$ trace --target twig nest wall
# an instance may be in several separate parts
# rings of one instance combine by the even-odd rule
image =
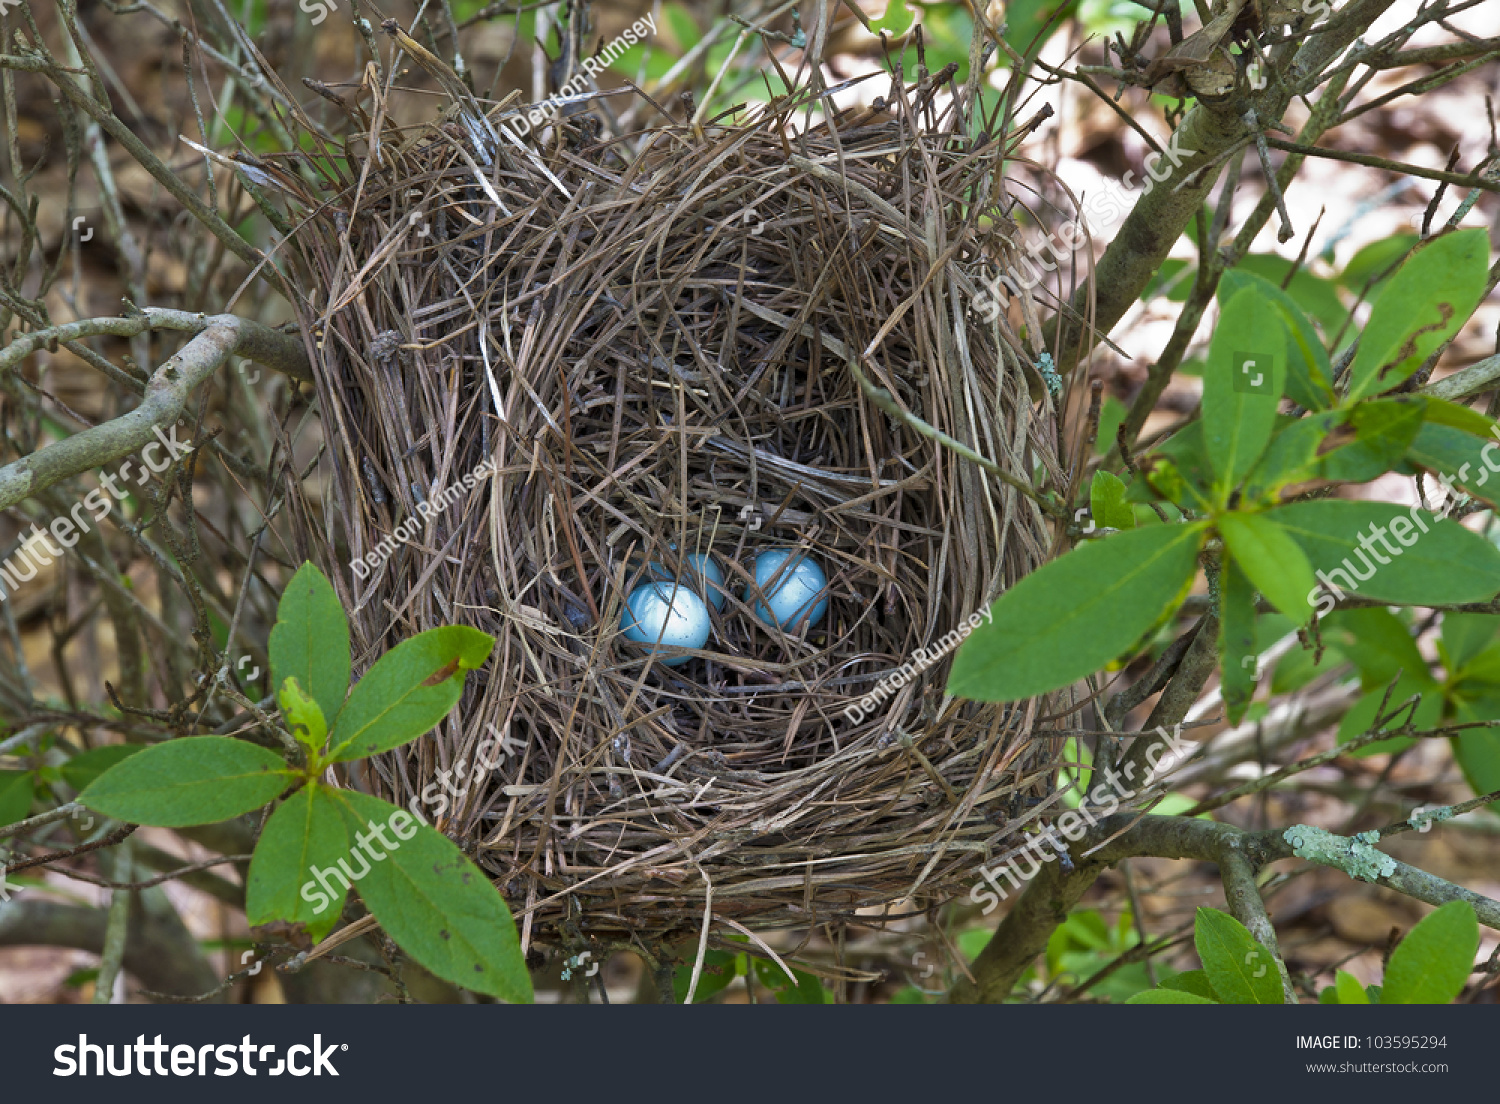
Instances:
[[[823,618],[829,606],[825,594],[828,584],[825,574],[813,559],[793,549],[772,549],[756,555],[753,569],[754,583],[745,589],[744,600],[748,606],[753,604],[755,616],[767,624],[774,624],[784,629],[795,630],[802,626],[815,627]]]
[[[713,915],[759,926],[876,920],[870,909],[902,900],[905,913],[966,893],[982,863],[1003,853],[1051,788],[1061,741],[1033,739],[1037,702],[1002,708],[947,696],[948,658],[914,670],[911,661],[1047,558],[1053,534],[1035,502],[935,439],[951,436],[1027,484],[1039,469],[1063,487],[1055,412],[1045,396],[1034,406],[1007,311],[990,322],[965,312],[1007,251],[1001,149],[958,86],[894,84],[885,111],[836,114],[825,96],[789,97],[746,125],[672,126],[615,141],[571,118],[488,152],[481,182],[451,135],[381,144],[385,160],[329,180],[330,206],[361,200],[345,224],[320,210],[297,239],[310,302],[332,303],[316,375],[333,476],[327,509],[347,527],[348,558],[364,555],[427,502],[482,459],[494,459],[494,477],[421,517],[414,536],[363,581],[330,563],[353,613],[357,655],[377,654],[417,631],[460,620],[497,636],[492,661],[434,734],[379,760],[367,783],[403,806],[487,739],[518,750],[457,800],[446,824],[502,886],[529,944],[581,935],[645,948],[702,931],[710,884]],[[324,520],[308,505],[308,544],[318,546]],[[419,209],[427,232],[397,236]],[[877,406],[850,370],[887,394]],[[847,709],[874,694],[879,710]]]

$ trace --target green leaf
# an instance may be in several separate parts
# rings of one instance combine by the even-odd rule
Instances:
[[[1123,423],[1128,414],[1128,410],[1122,402],[1112,396],[1106,396],[1101,407],[1098,435],[1095,448],[1097,453],[1101,455],[1108,453],[1116,444],[1119,426]]]
[[[794,982],[773,962],[756,959],[753,966],[761,983],[774,993],[778,1004],[832,1004],[831,995],[816,976],[801,970],[793,969]]]
[[[1337,648],[1354,663],[1360,673],[1362,689],[1383,688],[1401,673],[1420,678],[1427,676],[1428,664],[1419,651],[1410,629],[1400,617],[1382,607],[1339,610],[1325,619],[1321,627],[1325,643]]]
[[[1381,988],[1381,1004],[1449,1004],[1461,993],[1472,969],[1479,944],[1478,924],[1474,909],[1467,901],[1453,901],[1436,909],[1416,925],[1391,954]]]
[[[1426,406],[1426,421],[1430,424],[1448,426],[1488,440],[1492,437],[1500,437],[1500,423],[1469,407],[1432,396],[1409,396],[1422,399]]]
[[[1420,509],[1367,501],[1320,500],[1295,503],[1279,507],[1262,515],[1282,525],[1303,549],[1324,587],[1331,587],[1389,604],[1440,605],[1487,601],[1500,591],[1500,550],[1451,520],[1440,520]]]
[[[0,826],[9,825],[27,818],[33,799],[33,772],[5,770],[0,772]]]
[[[1335,992],[1337,996],[1337,1003],[1344,1005],[1366,1005],[1370,1003],[1369,998],[1363,986],[1354,976],[1340,969],[1336,974]]]
[[[249,869],[246,891],[246,919],[252,927],[279,921],[302,926],[315,942],[329,933],[340,918],[347,893],[348,875],[358,868],[350,855],[350,841],[341,807],[323,784],[313,782],[290,796],[269,818],[256,846]]]
[[[1257,278],[1271,286],[1302,312],[1316,319],[1326,333],[1332,335],[1340,329],[1348,314],[1333,282],[1313,275],[1300,266],[1285,292],[1281,292],[1281,285],[1296,262],[1275,254],[1250,254],[1243,258],[1235,268],[1225,275],[1233,274],[1240,278]]]
[[[648,82],[658,81],[664,78],[676,64],[679,59],[672,51],[660,47],[660,43],[654,42],[648,59],[646,45],[636,44],[615,55],[609,66],[610,70],[635,78],[643,72]]]
[[[665,3],[662,8],[663,22],[677,45],[680,54],[684,53],[697,43],[702,37],[702,32],[690,10],[680,3]]]
[[[1500,732],[1493,728],[1467,729],[1450,738],[1454,756],[1476,796],[1500,790]],[[1469,700],[1460,700],[1457,705],[1456,719],[1461,722],[1500,719],[1500,694],[1489,694]]]
[[[283,687],[287,679],[295,677],[302,689],[317,702],[327,723],[334,726],[349,690],[351,667],[349,631],[344,609],[328,580],[315,565],[305,562],[289,582],[278,606],[278,619],[270,634],[269,649],[273,687]]]
[[[494,637],[465,626],[445,626],[425,631],[401,643],[381,657],[356,685],[333,728],[330,761],[348,761],[388,751],[420,737],[434,727],[460,699],[466,672],[484,664],[494,645]]]
[[[181,737],[144,749],[102,773],[77,798],[88,808],[119,820],[142,825],[165,827],[184,827],[221,822],[260,808],[282,793],[294,778],[280,757],[269,750],[244,741],[220,736]]]
[[[1307,596],[1315,589],[1316,581],[1311,566],[1295,540],[1266,515],[1231,512],[1218,517],[1217,526],[1228,550],[1249,579],[1274,606],[1300,626],[1306,624],[1313,612]]]
[[[739,955],[721,950],[710,949],[705,952],[704,963],[694,995],[694,1004],[705,1003],[733,982],[738,975]],[[685,1002],[694,966],[690,963],[674,969],[674,985],[677,1004]]]
[[[1420,398],[1400,396],[1391,399],[1359,403],[1351,409],[1346,432],[1352,431],[1355,438],[1326,453],[1319,475],[1330,481],[1359,483],[1372,480],[1397,466],[1423,427],[1426,405]]]
[[[1190,970],[1162,980],[1159,987],[1165,990],[1172,990],[1194,994],[1214,1003],[1220,1003],[1218,995],[1213,988],[1204,970]]]
[[[1350,367],[1348,402],[1390,389],[1407,379],[1435,349],[1439,348],[1465,324],[1482,298],[1488,277],[1489,239],[1487,231],[1478,228],[1439,235],[1420,246],[1384,286],[1372,309],[1370,320],[1360,337],[1359,348]]]
[[[1329,441],[1339,439],[1334,435],[1349,416],[1349,411],[1332,411],[1295,419],[1278,417],[1278,426],[1269,446],[1245,481],[1242,498],[1247,503],[1272,503],[1286,486],[1311,479],[1317,472],[1320,455]]]
[[[1283,1004],[1285,1000],[1278,969],[1273,957],[1238,920],[1220,910],[1198,907],[1195,920],[1195,945],[1211,985],[1226,1004]]]
[[[1222,505],[1228,502],[1230,493],[1252,469],[1269,442],[1285,383],[1287,334],[1278,311],[1252,285],[1237,293],[1223,308],[1211,342],[1204,374],[1202,413],[1205,446],[1216,475],[1215,500]]]
[[[323,713],[317,702],[304,694],[296,678],[289,677],[277,695],[279,705],[290,723],[293,735],[310,753],[315,754],[322,748],[327,736],[327,728]]]
[[[1197,510],[1210,508],[1210,501],[1185,479],[1177,463],[1167,456],[1154,455],[1147,458],[1142,466],[1145,478],[1141,494],[1143,499],[1150,502],[1152,493],[1185,510]]]
[[[1098,670],[1127,650],[1164,617],[1176,610],[1196,573],[1197,554],[1206,527],[1200,523],[1135,529],[1083,545],[1022,579],[994,603],[990,623],[980,626],[959,649],[950,674],[948,690],[955,695],[983,701],[1015,700],[1057,689]]]
[[[362,850],[348,857],[354,872],[368,868],[356,883],[359,894],[383,928],[407,954],[432,973],[459,986],[512,1003],[530,1003],[534,995],[512,915],[492,882],[441,833],[417,822],[411,814],[377,798],[354,791],[340,790],[329,792],[341,806],[350,839],[365,839]]]
[[[1164,988],[1142,991],[1130,997],[1124,1003],[1131,1005],[1163,1005],[1174,1004],[1213,1005],[1219,1002],[1191,992]]]
[[[1500,627],[1500,618],[1492,614],[1470,614],[1455,612],[1448,612],[1443,615],[1440,650],[1451,677],[1458,677],[1469,662],[1486,650]]]
[[[897,37],[906,33],[915,20],[915,15],[908,10],[905,0],[889,0],[885,13],[879,19],[871,21],[872,30],[877,34],[884,32]]]
[[[1380,276],[1397,264],[1421,239],[1417,234],[1402,233],[1364,246],[1356,253],[1336,279],[1352,292],[1364,293],[1366,284],[1373,278]]]
[[[1141,295],[1141,301],[1145,302],[1159,295],[1165,294],[1170,301],[1183,302],[1190,296],[1193,286],[1192,274],[1188,272],[1189,266],[1188,262],[1173,258],[1168,258],[1162,262],[1147,283]],[[1221,288],[1223,282],[1231,273],[1227,271],[1221,279]]]
[[[1500,443],[1447,425],[1429,423],[1422,425],[1403,456],[1409,463],[1431,474],[1444,486],[1429,488],[1429,496],[1435,499],[1456,493],[1455,487],[1492,505],[1500,504],[1500,479],[1493,478],[1500,469]],[[1496,464],[1494,471],[1484,461],[1487,456]]]
[[[1492,729],[1470,729],[1457,734],[1452,738],[1455,759],[1476,796],[1492,793],[1500,789],[1500,733]]]
[[[965,6],[956,4],[927,4],[911,3],[912,8],[920,14],[922,22],[922,32],[928,59],[928,65],[945,66],[951,62],[959,65],[955,78],[961,82],[967,80],[968,70],[969,47],[973,37],[973,20]],[[998,98],[989,101],[992,112],[998,102]]]
[[[1470,657],[1454,678],[1455,683],[1462,684],[1464,689],[1479,688],[1492,689],[1500,685],[1500,645],[1492,645],[1483,648],[1476,654]]]
[[[1183,793],[1174,791],[1166,794],[1156,801],[1146,806],[1144,810],[1158,816],[1179,816],[1199,804],[1198,800]],[[1212,820],[1213,816],[1209,811],[1197,814],[1196,819]]]
[[[1126,484],[1116,476],[1106,471],[1099,470],[1094,473],[1091,486],[1090,510],[1094,524],[1098,527],[1125,530],[1135,528],[1134,511],[1125,500]]]
[[[64,780],[77,791],[82,791],[98,777],[116,764],[144,749],[145,745],[133,744],[113,744],[91,749],[75,756],[62,765],[60,769]]]
[[[1222,305],[1244,288],[1254,288],[1263,300],[1277,311],[1287,331],[1287,357],[1286,392],[1293,401],[1310,410],[1321,411],[1333,406],[1332,370],[1328,354],[1317,332],[1297,302],[1275,282],[1254,273],[1237,268],[1226,271],[1220,281],[1218,297]],[[1336,332],[1346,312],[1330,288],[1333,309],[1338,315],[1328,332]],[[1322,305],[1326,311],[1329,305],[1326,300]],[[1328,328],[1328,317],[1321,316]]]
[[[1005,10],[1005,39],[1020,54],[1037,51],[1051,34],[1064,25],[1066,18],[1077,10],[1079,0],[1012,0]]]
[[[1192,423],[1160,444],[1145,464],[1148,481],[1154,486],[1164,477],[1166,466],[1175,468],[1176,476],[1186,483],[1190,491],[1170,493],[1164,488],[1159,489],[1167,498],[1181,506],[1194,509],[1208,507],[1213,498],[1214,471],[1205,446],[1204,426],[1201,420]],[[1171,464],[1163,465],[1163,457]]]
[[[1255,592],[1241,568],[1232,558],[1224,564],[1220,579],[1221,612],[1220,627],[1221,681],[1222,694],[1231,724],[1239,725],[1252,697],[1260,674],[1258,657],[1255,646]]]
[[[1317,678],[1342,665],[1344,660],[1341,654],[1333,649],[1326,649],[1320,659],[1312,648],[1294,648],[1277,661],[1272,674],[1269,696],[1273,698],[1300,690]],[[1271,614],[1278,619],[1286,621],[1290,630],[1290,620],[1283,618],[1278,614]]]

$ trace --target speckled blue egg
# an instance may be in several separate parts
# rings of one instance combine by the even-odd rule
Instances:
[[[621,626],[626,639],[646,646],[648,651],[656,652],[658,643],[662,648],[703,648],[708,641],[710,630],[710,619],[707,607],[701,598],[686,585],[657,581],[644,583],[629,593],[621,619]],[[672,656],[658,659],[664,665],[677,666],[687,662],[691,656]]]
[[[819,597],[827,586],[826,576],[816,562],[803,553],[790,549],[774,549],[760,553],[754,561],[753,570],[756,586],[746,588],[744,601],[748,604],[754,602],[754,612],[759,619],[768,625],[774,622],[784,628],[798,628],[804,620],[809,627],[817,625],[825,615],[828,607],[827,596]],[[764,602],[756,600],[756,588],[766,597]],[[794,557],[795,561],[783,570],[783,564]]]
[[[705,553],[692,553],[683,558],[694,588],[716,611],[722,611],[728,599],[724,572],[712,555]]]

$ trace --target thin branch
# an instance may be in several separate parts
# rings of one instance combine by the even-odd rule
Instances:
[[[41,866],[114,845],[124,840],[136,831],[138,825],[126,824],[101,839],[59,852],[54,852],[41,856],[11,863],[4,868],[3,873],[7,875],[35,867]]]
[[[284,284],[284,279],[269,259],[242,237],[208,206],[121,121],[110,110],[78,86],[61,67],[45,57],[33,56],[0,55],[0,68],[44,74],[71,103],[97,122],[102,129],[118,142],[195,218],[204,225],[237,257],[254,268],[264,265],[272,274],[276,282]]]
[[[66,819],[84,810],[84,806],[76,802],[70,802],[56,808],[30,818],[5,826],[0,826],[0,839],[21,835],[59,820]],[[0,754],[6,749],[0,748]]]
[[[1469,366],[1453,374],[1419,388],[1418,393],[1454,402],[1458,402],[1492,388],[1500,379],[1500,354],[1496,354]]]
[[[1461,174],[1425,168],[1376,156],[1313,146],[1267,137],[1267,144],[1278,150],[1367,166],[1399,174],[1434,180],[1461,187],[1500,193],[1500,181],[1473,174]]]
[[[115,881],[80,871],[64,868],[56,868],[53,873],[117,891],[146,889],[219,865],[248,861],[253,857],[249,853],[217,857],[186,865],[179,866],[155,877],[140,881]]]
[[[195,389],[223,365],[230,355],[241,355],[290,373],[299,361],[305,366],[302,349],[295,337],[233,315],[193,316],[178,312],[153,310],[145,313],[148,321],[154,318],[172,329],[174,320],[193,319],[192,326],[202,326],[201,332],[157,370],[148,384],[144,398],[134,410],[114,420],[83,431],[0,468],[0,509],[5,509],[65,479],[134,453],[153,440],[159,430],[176,425]]]
[[[1500,903],[1378,852],[1360,836],[1348,838],[1304,825],[1296,825],[1280,833],[1272,832],[1262,833],[1257,837],[1267,861],[1296,856],[1345,873],[1352,877],[1387,887],[1437,907],[1454,901],[1465,901],[1474,908],[1480,923],[1500,931]]]
[[[1220,855],[1217,863],[1223,883],[1229,912],[1247,928],[1255,939],[1270,952],[1282,983],[1285,1004],[1298,1004],[1286,965],[1280,952],[1275,931],[1266,912],[1255,878],[1254,870],[1242,851],[1236,847],[1228,847]]]
[[[106,1005],[111,1003],[123,963],[128,934],[131,893],[125,889],[116,889],[112,892],[104,940],[92,1003]],[[116,856],[116,872],[128,880],[130,870],[129,843],[125,842]]]

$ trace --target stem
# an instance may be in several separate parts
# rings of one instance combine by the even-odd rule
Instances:
[[[1285,1004],[1298,1004],[1287,968],[1280,952],[1274,928],[1269,919],[1254,876],[1254,871],[1242,850],[1236,846],[1229,846],[1222,851],[1218,864],[1230,913],[1246,927],[1254,938],[1271,953],[1282,983]]]
[[[132,894],[130,889],[116,889],[112,892],[99,970],[96,980],[92,1004],[111,1004],[121,968],[127,942],[129,911]],[[130,845],[127,839],[116,856],[115,873],[119,880],[128,882],[130,868],[129,851]]]

